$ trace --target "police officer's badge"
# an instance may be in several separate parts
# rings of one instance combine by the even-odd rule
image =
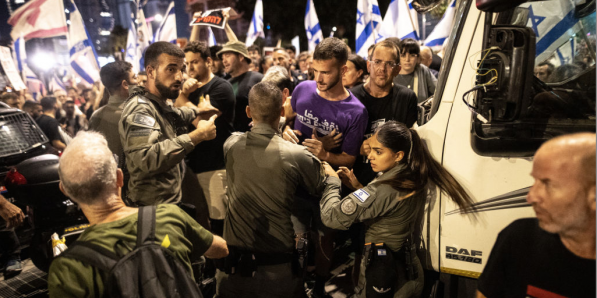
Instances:
[[[357,207],[353,200],[351,199],[347,199],[342,202],[341,205],[341,211],[346,215],[351,215],[355,213]]]
[[[140,114],[135,114],[133,118],[133,122],[139,124],[150,127],[153,127],[155,124],[155,119],[149,116],[144,115]]]

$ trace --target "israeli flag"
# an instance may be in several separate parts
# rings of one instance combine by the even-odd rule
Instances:
[[[571,63],[576,49],[575,41],[570,39],[573,35],[581,30],[580,20],[574,16],[575,6],[574,1],[554,1],[553,2],[527,3],[520,6],[528,9],[528,16],[527,27],[532,28],[536,36],[536,63],[540,63],[548,59],[555,53],[556,59],[554,65],[558,65]]]
[[[217,43],[217,42],[214,34],[210,26],[207,27],[208,31],[208,46],[210,47],[218,44]]]
[[[313,4],[313,0],[308,0],[306,9],[305,18],[305,24],[306,32],[308,40],[308,48],[309,52],[313,52],[317,44],[323,40],[323,36],[317,15]]]
[[[24,68],[27,64],[27,60],[26,59],[27,57],[25,49],[25,41],[23,37],[22,37],[15,39],[13,46],[13,57],[14,61],[16,61],[17,68],[19,72],[21,75],[22,79],[25,84],[27,83],[26,76],[24,73]]]
[[[263,7],[262,0],[257,0],[252,18],[247,35],[246,41],[245,43],[247,47],[251,46],[259,36],[260,37],[265,38],[264,32],[263,13]]]
[[[141,59],[138,55],[137,49],[139,45],[137,37],[137,29],[135,23],[132,18],[130,21],[128,33],[127,38],[125,53],[125,61],[126,61],[132,64],[133,72],[137,74],[140,70],[140,59]]]
[[[356,36],[356,53],[362,57],[367,58],[367,51],[370,46],[383,39],[383,36],[379,34],[381,29],[382,19],[379,7],[377,0],[358,0],[357,7]]]
[[[150,45],[150,40],[152,37],[150,26],[148,26],[142,8],[139,8],[137,12],[137,25],[138,23],[137,30],[137,53],[136,55],[139,60],[139,69],[144,69],[144,52],[146,48]]]
[[[61,90],[66,91],[66,88],[63,82],[58,78],[56,74],[53,74],[52,78],[49,84],[49,89],[52,93],[56,91]]]
[[[419,40],[416,29],[411,18],[411,14],[406,0],[392,0],[390,3],[382,24],[379,34],[384,38],[393,37],[397,37],[401,39],[410,38],[417,40]]]
[[[153,40],[154,42],[159,41],[165,41],[173,43],[176,43],[177,36],[176,25],[176,20],[174,2],[171,2],[167,10],[167,12],[161,24],[157,30],[156,29],[155,35]]]
[[[70,24],[68,38],[68,45],[70,56],[70,65],[75,74],[84,85],[91,86],[95,82],[100,80],[99,73],[100,68],[97,58],[97,54],[89,37],[84,25],[83,20],[74,2],[72,2],[70,17]]]
[[[23,76],[26,77],[26,83],[28,91],[31,92],[33,98],[37,101],[41,100],[42,97],[46,95],[46,88],[44,84],[30,68],[25,64],[23,66]]]
[[[452,0],[449,6],[445,12],[441,20],[427,38],[425,42],[425,46],[433,47],[438,46],[442,46],[444,42],[449,36],[450,32],[452,28],[452,24],[454,19],[455,13],[456,0]]]

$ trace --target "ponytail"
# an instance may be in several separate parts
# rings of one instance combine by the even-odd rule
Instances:
[[[386,147],[395,152],[403,151],[405,154],[407,166],[405,170],[399,172],[391,179],[380,182],[386,184],[399,191],[412,192],[418,192],[424,189],[430,180],[440,188],[443,192],[447,193],[450,197],[460,208],[464,213],[474,208],[472,199],[456,179],[439,163],[433,158],[416,131],[408,128],[403,124],[395,121],[389,121],[380,127],[376,134],[379,142]]]

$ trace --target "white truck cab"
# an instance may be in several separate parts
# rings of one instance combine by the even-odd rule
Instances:
[[[530,175],[534,153],[543,142],[558,135],[582,131],[595,131],[595,1],[573,0],[534,1],[470,0],[458,0],[452,32],[447,42],[435,95],[416,129],[436,159],[448,169],[469,192],[475,203],[476,211],[464,214],[443,193],[429,192],[428,203],[423,220],[419,253],[424,266],[443,275],[460,276],[476,279],[482,272],[499,232],[516,219],[536,216],[525,199],[533,180]],[[440,0],[414,0],[413,7],[421,12],[434,7]],[[544,70],[551,71],[546,77]]]

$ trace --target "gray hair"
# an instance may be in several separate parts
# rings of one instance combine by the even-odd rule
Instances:
[[[60,179],[64,189],[68,196],[76,202],[92,205],[105,198],[115,191],[116,187],[117,173],[117,164],[111,152],[107,146],[107,142],[102,134],[95,132],[80,132],[69,144],[64,151],[60,159],[59,168]]]
[[[290,89],[290,85],[291,83],[289,73],[287,69],[283,67],[278,65],[279,66],[274,66],[270,67],[263,77],[262,82],[270,82],[276,85],[282,92],[286,88]]]

